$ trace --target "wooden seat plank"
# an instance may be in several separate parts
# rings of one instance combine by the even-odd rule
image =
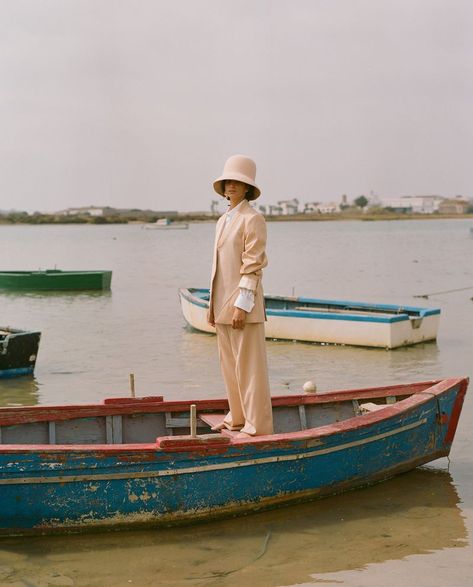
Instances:
[[[371,402],[367,402],[367,403],[360,404],[360,408],[362,412],[372,412],[377,411],[386,407],[386,405],[380,404],[376,404]]]
[[[198,418],[203,422],[207,424],[211,427],[213,427],[223,422],[223,420],[225,416],[226,415],[222,412],[223,413],[200,413],[198,414]]]

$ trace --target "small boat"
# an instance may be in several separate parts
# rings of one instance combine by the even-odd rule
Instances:
[[[0,533],[4,535],[122,528],[144,524],[167,525],[241,514],[332,494],[374,483],[448,455],[454,438],[468,383],[467,377],[373,388],[273,397],[274,435],[239,438],[236,432],[225,430],[212,433],[212,427],[221,422],[228,407],[228,400],[164,401],[163,397],[111,398],[97,404],[17,407],[0,408]]]
[[[0,327],[0,378],[8,378],[25,375],[33,374],[36,362],[41,334],[41,332],[20,330],[8,327]]]
[[[151,224],[147,224],[143,226],[146,229],[188,229],[189,225],[188,223],[174,221],[168,218],[162,218]]]
[[[332,344],[350,345],[391,349],[437,339],[440,309],[346,301],[326,300],[298,297],[287,297],[264,295],[267,319],[265,326],[266,338]],[[209,305],[209,289],[181,288],[179,292],[182,312],[185,319],[190,326],[197,330],[215,334],[215,330],[207,321],[207,312]]]
[[[45,269],[47,270],[25,271],[0,271],[0,289],[32,291],[36,291],[59,290],[63,291],[70,290],[109,290],[111,286],[112,271],[99,270],[89,271],[67,271],[56,269]]]

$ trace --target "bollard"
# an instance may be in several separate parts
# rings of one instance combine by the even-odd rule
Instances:
[[[196,406],[195,404],[191,404],[190,409],[190,433],[191,437],[195,438],[197,435],[197,425],[196,410]]]
[[[135,383],[134,374],[132,373],[130,373],[129,377],[130,383],[131,397],[135,398]]]

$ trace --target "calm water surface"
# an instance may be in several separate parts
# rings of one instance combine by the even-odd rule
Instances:
[[[413,584],[420,587],[473,585],[473,551],[469,537],[473,528],[473,394],[467,396],[448,467],[447,459],[374,487],[319,501],[266,513],[189,528],[38,539],[8,539],[0,541],[0,585],[74,585],[238,585],[278,586],[323,584],[359,586]],[[94,294],[0,294],[0,324],[39,330],[43,333],[35,377],[0,382],[0,405],[82,403],[128,393],[128,373],[134,372],[138,395],[161,394],[170,399],[223,397],[214,337],[188,330],[181,316],[177,293],[178,287],[208,287],[214,224],[194,224],[186,231],[144,230],[137,226],[0,226],[0,269],[113,269],[112,292]],[[471,374],[473,370],[473,240],[469,235],[470,221],[268,223],[270,264],[264,275],[265,290],[270,293],[441,307],[442,312],[438,342],[392,351],[269,341],[267,345],[273,395],[299,391],[306,380],[313,379],[321,390],[367,386]],[[469,287],[471,289],[416,299],[415,295]]]

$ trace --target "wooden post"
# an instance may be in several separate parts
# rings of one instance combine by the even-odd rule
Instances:
[[[197,425],[196,410],[196,406],[195,404],[191,404],[190,409],[190,433],[191,437],[195,438],[197,435]]]
[[[129,376],[130,384],[131,395],[134,399],[135,397],[135,383],[134,374],[132,373],[131,372]]]

